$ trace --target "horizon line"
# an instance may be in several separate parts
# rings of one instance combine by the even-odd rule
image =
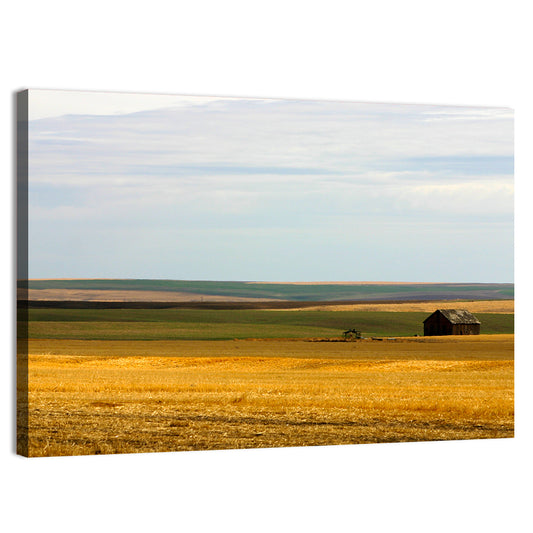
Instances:
[[[514,281],[417,281],[388,281],[366,280],[347,280],[325,281],[321,280],[305,281],[276,281],[254,280],[220,279],[188,279],[166,278],[158,278],[130,277],[126,278],[106,277],[61,277],[57,278],[49,277],[44,277],[40,278],[17,278],[17,281],[86,281],[90,280],[101,281],[107,280],[111,281],[116,280],[123,280],[134,281],[138,280],[159,281],[174,281],[197,282],[218,282],[260,284],[514,284]]]

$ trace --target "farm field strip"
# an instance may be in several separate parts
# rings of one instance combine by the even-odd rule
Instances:
[[[423,320],[429,315],[424,312],[342,311],[307,310],[295,312],[291,311],[182,309],[50,309],[28,309],[28,332],[21,335],[33,338],[76,338],[128,340],[161,339],[187,339],[218,340],[240,338],[290,338],[323,337],[336,338],[341,337],[344,330],[354,328],[362,332],[363,336],[410,336],[423,333]],[[495,334],[514,333],[514,314],[476,313],[482,324],[482,332]]]
[[[220,341],[216,342],[170,341],[137,342],[42,340],[29,340],[29,455],[58,455],[343,444],[402,441],[513,437],[513,337],[506,335],[473,341],[438,338],[433,342],[392,342],[317,343],[301,341]]]
[[[475,301],[453,300],[434,300],[436,301],[418,302],[392,302],[359,303],[320,305],[309,307],[296,307],[289,310],[292,311],[299,311],[303,310],[310,311],[368,311],[401,312],[420,312],[431,313],[438,309],[458,308],[467,310],[472,313],[493,313],[510,314],[514,313],[514,300],[485,300]]]
[[[198,295],[211,296],[221,296],[229,301],[234,298],[250,298],[305,301],[322,300],[375,299],[466,299],[512,299],[514,295],[514,284],[440,283],[415,283],[411,284],[395,283],[318,283],[294,284],[294,283],[218,281],[165,280],[120,279],[86,279],[70,280],[37,280],[19,281],[18,287],[22,289],[43,290],[87,290],[110,291],[122,290],[191,293],[191,298],[197,299]]]
[[[480,335],[478,336],[406,338],[393,341],[314,342],[310,340],[282,340],[270,339],[215,341],[181,340],[157,340],[151,341],[111,340],[29,339],[27,345],[28,353],[37,355],[87,357],[115,357],[124,359],[126,365],[129,357],[143,357],[147,356],[162,357],[295,357],[333,359],[351,358],[379,360],[384,359],[440,359],[447,360],[462,359],[489,360],[497,359],[514,360],[514,335]]]
[[[196,323],[182,322],[126,322],[122,321],[112,322],[62,322],[46,321],[46,322],[29,322],[29,336],[36,338],[92,339],[141,340],[176,339],[207,340],[222,340],[236,338],[264,337],[268,338],[289,337],[332,336],[338,335],[339,331],[334,329],[307,326],[293,327],[289,326],[264,324],[260,326],[253,324],[232,323],[216,324],[205,322]]]
[[[209,301],[216,302],[229,300],[226,295],[197,294],[193,292],[167,291],[143,290],[115,290],[83,289],[17,289],[19,299],[62,301],[98,301],[137,302],[141,301],[148,302],[189,302],[193,301],[200,302]],[[266,302],[275,300],[271,298],[257,298],[232,296],[231,300],[237,302],[262,301]]]

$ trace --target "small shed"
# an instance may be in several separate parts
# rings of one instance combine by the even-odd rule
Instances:
[[[424,336],[455,335],[479,335],[481,323],[473,314],[466,310],[458,309],[438,309],[424,320]]]

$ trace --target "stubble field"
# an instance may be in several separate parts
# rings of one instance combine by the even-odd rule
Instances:
[[[236,340],[214,341],[170,340],[135,341],[121,340],[30,339],[28,345],[28,455],[39,456],[270,447],[513,437],[514,426],[513,375],[513,334],[469,337],[441,337],[345,342],[313,342],[309,340]]]

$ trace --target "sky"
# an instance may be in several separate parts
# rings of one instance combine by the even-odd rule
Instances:
[[[31,90],[29,98],[29,278],[129,278],[262,281],[402,281],[435,282],[513,282],[513,110],[500,108],[163,95],[67,91]]]

